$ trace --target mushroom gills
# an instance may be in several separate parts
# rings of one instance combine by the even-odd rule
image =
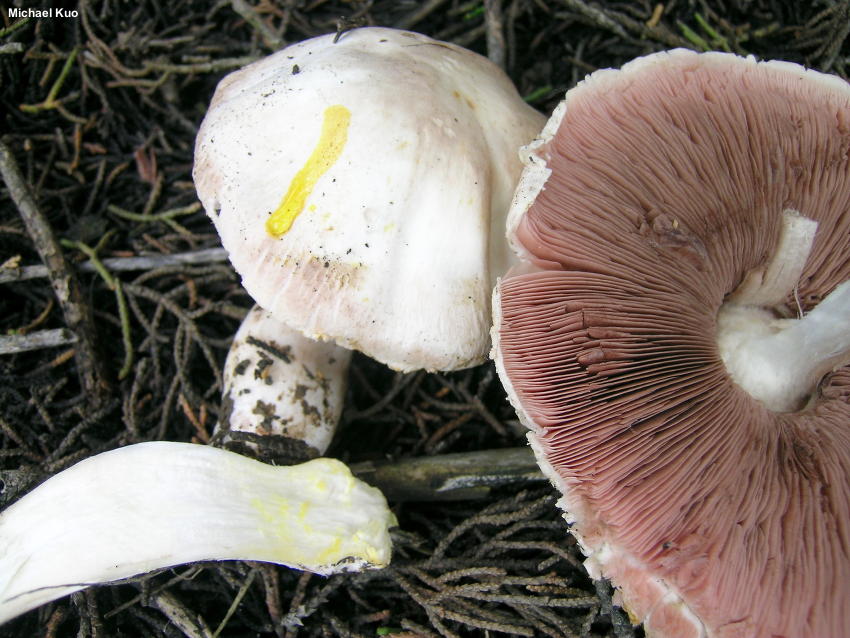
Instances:
[[[559,502],[594,574],[611,580],[632,618],[657,638],[816,638],[850,636],[846,603],[850,595],[850,437],[850,366],[829,371],[847,360],[850,299],[850,183],[848,175],[850,84],[789,63],[679,50],[649,55],[615,70],[600,70],[570,90],[529,155],[508,221],[512,244],[535,269],[509,271],[494,294],[494,358],[501,378],[547,474],[564,495]]]

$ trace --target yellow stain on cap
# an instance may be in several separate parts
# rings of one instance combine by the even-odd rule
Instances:
[[[293,178],[288,189],[279,206],[266,221],[266,230],[272,237],[278,237],[288,231],[296,218],[304,209],[307,199],[321,176],[337,161],[346,143],[351,116],[350,110],[341,105],[334,105],[325,109],[320,137],[312,153],[303,166]]]

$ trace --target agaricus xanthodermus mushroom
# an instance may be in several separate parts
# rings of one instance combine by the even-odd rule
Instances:
[[[586,555],[590,573],[611,578],[635,621],[645,623],[648,635],[672,638],[837,637],[850,635],[850,369],[850,198],[850,87],[842,80],[787,63],[677,50],[641,58],[617,70],[597,71],[569,93],[528,153],[528,164],[508,220],[509,236],[527,265],[508,274],[496,288],[493,357],[543,467],[564,495],[561,504]]]
[[[354,478],[344,463],[331,459],[317,459],[295,466],[273,467],[218,448],[182,443],[152,442],[137,444],[93,456],[55,475],[0,514],[0,623],[50,601],[92,585],[193,561],[239,559],[273,562],[324,574],[388,565],[391,549],[388,528],[396,523],[381,492]]]
[[[230,75],[220,82],[197,138],[194,173],[198,193],[251,297],[277,319],[313,338],[329,340],[364,353],[399,370],[464,368],[485,361],[489,343],[490,289],[511,258],[503,235],[504,219],[521,166],[516,150],[539,133],[544,118],[522,101],[506,75],[485,58],[460,47],[410,32],[379,28],[364,28],[300,42]]]

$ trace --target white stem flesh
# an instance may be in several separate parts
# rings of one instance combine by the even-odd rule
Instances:
[[[801,319],[776,320],[771,313],[763,309],[733,304],[725,304],[718,317],[718,341],[721,357],[733,379],[751,395],[765,404],[769,409],[779,412],[791,412],[803,408],[816,386],[826,374],[850,362],[850,280],[838,286],[814,309]]]
[[[765,266],[749,273],[729,298],[729,302],[757,306],[770,307],[782,304],[787,295],[798,283],[812,247],[818,225],[817,221],[810,219],[791,209],[786,209],[783,213],[783,220],[778,244],[773,257]]]
[[[239,559],[272,562],[324,574],[388,565],[391,549],[388,528],[396,523],[381,492],[354,478],[344,463],[331,459],[317,459],[297,466],[273,467],[221,449],[183,443],[155,442],[132,445],[91,457],[54,476],[0,514],[0,623],[36,607],[94,584],[121,579],[149,571],[194,561]]]

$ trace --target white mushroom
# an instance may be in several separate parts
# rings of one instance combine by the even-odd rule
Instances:
[[[45,603],[95,583],[111,581],[178,564],[204,560],[244,559],[278,563],[322,574],[388,565],[391,549],[388,528],[396,523],[380,491],[354,478],[342,462],[319,458],[297,466],[273,467],[224,450],[185,443],[153,442],[133,445],[91,457],[54,476],[0,514],[0,623]]]
[[[263,438],[262,452],[277,459],[308,459],[324,454],[331,441],[342,410],[351,352],[332,343],[309,339],[277,320],[259,306],[255,306],[242,322],[227,356],[223,372],[224,384],[221,419],[219,425],[223,431],[223,441],[227,448],[238,452],[245,446],[257,451],[258,436]]]
[[[194,175],[198,193],[250,295],[278,319],[310,337],[330,340],[363,352],[399,370],[464,368],[484,361],[489,347],[490,289],[511,258],[503,236],[504,219],[521,167],[516,150],[538,133],[545,119],[522,101],[506,75],[486,59],[467,50],[414,33],[382,28],[362,28],[347,33],[335,43],[333,34],[298,43],[230,75],[220,83],[197,138]]]

